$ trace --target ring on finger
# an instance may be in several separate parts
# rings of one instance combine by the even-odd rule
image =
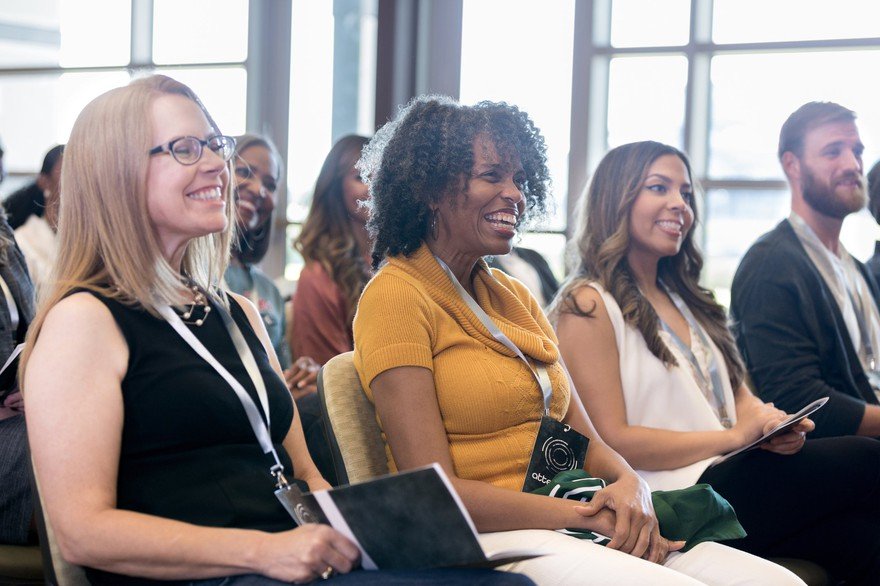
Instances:
[[[332,566],[328,565],[326,569],[322,572],[319,575],[322,580],[326,580],[330,578],[335,574],[335,570]]]

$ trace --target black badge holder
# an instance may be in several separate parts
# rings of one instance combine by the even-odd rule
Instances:
[[[439,257],[434,257],[448,275],[461,297],[496,340],[512,351],[525,363],[541,390],[543,395],[544,411],[526,475],[523,492],[530,492],[549,483],[556,474],[565,471],[583,468],[589,440],[568,425],[556,420],[550,416],[550,407],[552,399],[552,385],[545,366],[537,363],[534,368],[518,347],[505,335],[459,282],[447,265]]]
[[[541,423],[532,452],[522,491],[531,492],[550,483],[555,476],[561,472],[578,469],[583,469],[588,445],[590,440],[573,429],[568,425],[558,421],[546,414],[541,419]]]
[[[289,484],[283,473],[284,467],[279,458],[271,439],[269,403],[266,388],[255,359],[241,331],[228,312],[221,305],[217,309],[244,366],[256,389],[265,417],[265,422],[261,417],[255,402],[242,386],[183,323],[179,316],[167,305],[157,307],[159,313],[197,354],[212,366],[230,386],[239,399],[246,413],[249,422],[264,453],[272,455],[275,462],[270,468],[269,472],[276,482],[275,495],[294,520],[299,524],[321,521],[320,508],[309,502],[308,495],[304,495],[295,485]]]

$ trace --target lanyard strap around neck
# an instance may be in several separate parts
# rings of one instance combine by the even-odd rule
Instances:
[[[847,287],[847,292],[851,301],[859,331],[862,345],[865,351],[865,354],[867,370],[872,372],[876,370],[876,359],[870,330],[867,325],[867,317],[864,306],[861,302],[861,296],[854,295]]]
[[[549,415],[552,398],[552,385],[546,367],[536,361],[534,368],[519,348],[503,333],[461,284],[447,265],[436,254],[434,257],[447,274],[463,300],[496,340],[512,351],[524,362],[542,391],[545,415]]]
[[[158,311],[162,316],[202,359],[208,362],[231,387],[241,402],[254,433],[264,453],[272,455],[276,464],[270,468],[271,475],[277,479],[281,478],[284,469],[272,442],[270,430],[269,406],[266,388],[255,359],[241,331],[224,307],[218,305],[216,309],[232,339],[234,346],[256,389],[266,420],[262,419],[254,401],[241,384],[211,353],[185,325],[179,316],[167,305],[158,306]]]
[[[699,337],[700,343],[707,349],[709,356],[709,369],[710,381],[706,380],[705,375],[693,352],[665,321],[660,319],[661,326],[670,336],[678,348],[691,364],[693,372],[699,386],[707,396],[710,403],[714,401],[713,407],[719,420],[723,426],[728,428],[732,425],[732,421],[728,413],[724,395],[724,389],[714,352],[700,325],[695,318],[689,307],[685,304],[679,295],[669,289],[661,282],[660,284],[687,322],[692,332]],[[711,395],[705,392],[711,387]]]
[[[10,329],[14,334],[18,329],[20,318],[17,306],[15,300],[9,287],[4,278],[0,275],[0,287],[2,289],[6,302],[10,318]]]

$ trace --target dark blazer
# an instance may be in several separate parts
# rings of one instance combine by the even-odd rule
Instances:
[[[764,401],[771,401],[788,412],[796,411],[814,399],[829,395],[830,401],[811,417],[817,424],[811,438],[854,434],[862,420],[866,403],[879,404],[866,377],[838,306],[830,290],[804,249],[788,220],[784,220],[775,229],[761,237],[748,251],[739,266],[733,281],[731,310],[732,328],[758,394]],[[855,262],[871,289],[876,304],[880,296],[876,282],[862,264]]]
[[[528,248],[514,247],[514,249],[521,259],[525,261],[535,269],[539,277],[541,285],[541,292],[547,304],[549,304],[555,295],[559,287],[559,283],[552,271],[549,265],[542,255],[536,251]],[[497,261],[495,257],[491,257],[486,259],[489,266],[504,271],[504,269]]]

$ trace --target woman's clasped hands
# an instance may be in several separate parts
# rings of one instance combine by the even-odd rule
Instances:
[[[574,508],[577,512],[585,517],[593,517],[600,521],[605,521],[610,531],[604,534],[612,538],[607,547],[642,558],[655,563],[662,563],[669,552],[680,550],[684,545],[684,541],[670,541],[660,536],[659,523],[654,510],[648,485],[640,478],[634,474],[624,476],[617,481],[596,492],[591,501]],[[597,532],[602,533],[601,528],[592,528]],[[610,510],[614,515],[607,516]]]

